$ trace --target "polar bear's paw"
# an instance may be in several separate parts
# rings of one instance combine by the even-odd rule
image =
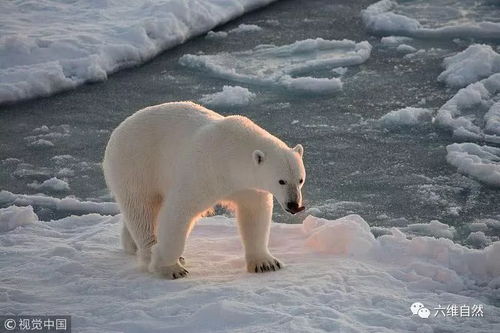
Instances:
[[[168,266],[150,266],[150,271],[154,273],[156,273],[167,279],[175,279],[182,278],[188,276],[189,272],[184,268],[180,262],[176,262],[175,264]]]
[[[247,258],[247,271],[251,273],[260,273],[279,270],[284,267],[283,263],[271,255],[271,254],[260,257]]]

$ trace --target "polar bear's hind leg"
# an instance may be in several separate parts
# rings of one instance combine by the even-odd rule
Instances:
[[[155,230],[155,222],[159,207],[161,203],[161,198],[157,197],[146,200],[131,199],[120,205],[124,216],[125,222],[124,228],[129,232],[129,235],[134,242],[136,247],[136,253],[143,267],[147,267],[150,261],[151,253],[151,247],[156,243]],[[122,232],[122,244],[129,246],[130,242],[125,244],[127,235],[125,229]]]

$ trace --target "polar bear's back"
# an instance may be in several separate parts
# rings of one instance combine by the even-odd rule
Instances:
[[[174,164],[193,142],[198,132],[207,125],[215,122],[225,117],[192,102],[174,102],[148,107],[135,113],[123,121],[113,132],[107,145],[103,165],[106,181],[110,189],[115,195],[121,192],[120,184],[124,184],[124,180],[136,183],[136,187],[148,187],[147,191],[155,191],[155,186],[168,186],[170,176],[168,171],[174,169]],[[125,187],[130,189],[130,184]]]

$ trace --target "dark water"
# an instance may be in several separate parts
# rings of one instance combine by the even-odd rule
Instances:
[[[305,148],[305,160],[308,177],[303,193],[308,207],[316,207],[320,216],[335,218],[350,213],[360,213],[371,225],[384,225],[428,222],[434,218],[451,225],[460,226],[480,218],[496,217],[499,213],[499,191],[482,185],[457,173],[445,160],[447,145],[453,142],[449,133],[430,128],[390,132],[379,127],[370,120],[379,118],[387,112],[407,106],[419,106],[437,109],[456,92],[436,82],[443,56],[466,48],[450,41],[416,41],[411,44],[419,48],[440,48],[441,52],[410,60],[393,49],[381,47],[378,38],[365,33],[360,17],[360,11],[374,1],[293,1],[281,1],[231,22],[216,30],[228,30],[242,24],[256,24],[265,29],[261,32],[248,34],[231,34],[225,39],[209,40],[201,36],[166,52],[142,66],[121,71],[111,76],[107,81],[83,86],[51,97],[0,107],[0,158],[19,158],[25,166],[15,161],[3,161],[0,171],[0,188],[16,193],[37,193],[27,184],[54,176],[63,167],[72,168],[76,174],[68,177],[71,191],[61,194],[46,193],[61,197],[69,194],[87,200],[110,201],[99,164],[111,130],[133,112],[143,107],[169,101],[197,100],[204,94],[221,91],[223,85],[242,85],[258,95],[247,107],[213,108],[223,114],[243,114],[291,145],[302,143]],[[229,52],[249,49],[260,44],[288,44],[298,40],[316,38],[366,40],[374,46],[370,59],[360,66],[351,68],[345,76],[343,91],[332,95],[297,95],[278,89],[234,83],[183,67],[177,61],[184,54]],[[64,134],[63,124],[69,124],[69,133],[53,140],[55,147],[37,148],[28,146],[28,136],[33,135],[33,129],[42,125]],[[298,223],[304,216],[291,218],[276,207],[275,221]],[[58,164],[52,157],[66,154],[75,158]],[[55,213],[44,211],[48,219]],[[22,173],[20,169],[33,170]]]

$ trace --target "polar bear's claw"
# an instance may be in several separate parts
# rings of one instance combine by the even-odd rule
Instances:
[[[151,265],[150,267],[150,271],[154,273],[156,273],[167,279],[176,279],[185,277],[189,275],[189,271],[183,267],[181,263],[179,262],[169,266],[161,266]]]
[[[261,273],[280,270],[283,266],[283,265],[280,261],[275,258],[271,256],[269,257],[271,258],[266,258],[258,260],[249,260],[247,263],[247,270],[250,272]]]

